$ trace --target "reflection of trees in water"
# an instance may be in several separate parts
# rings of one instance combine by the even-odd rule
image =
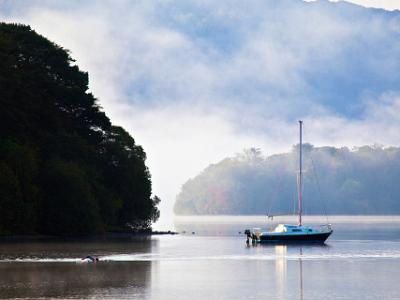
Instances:
[[[151,261],[115,262],[100,261],[99,263],[42,262],[28,263],[30,262],[7,263],[0,263],[0,273],[7,276],[0,276],[0,298],[10,298],[69,297],[77,298],[111,296],[117,298],[120,294],[136,296],[145,294],[149,287],[151,279]],[[149,240],[140,242],[139,251],[125,252],[121,252],[123,244],[115,244],[114,248],[110,245],[106,247],[110,251],[102,255],[119,254],[127,254],[144,253],[151,253],[152,249],[154,245],[154,241]],[[132,244],[124,242],[126,249],[132,249]]]
[[[27,263],[3,264],[0,268],[3,269],[1,273],[8,275],[1,278],[0,296],[7,298],[23,298],[27,297],[31,298],[50,297],[73,297],[100,296],[115,292],[120,288],[124,288],[124,294],[134,294],[143,293],[147,286],[151,275],[151,262],[102,262],[95,264],[53,263]]]

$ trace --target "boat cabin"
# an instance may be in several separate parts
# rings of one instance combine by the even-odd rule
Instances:
[[[271,232],[278,233],[294,233],[305,234],[315,232],[315,230],[314,229],[310,227],[306,227],[297,225],[280,224]]]

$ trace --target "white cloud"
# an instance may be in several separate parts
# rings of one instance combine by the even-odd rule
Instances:
[[[164,199],[174,199],[180,186],[189,178],[196,175],[209,164],[223,159],[226,155],[239,152],[245,147],[257,146],[265,148],[267,143],[259,136],[237,132],[233,125],[225,119],[224,112],[212,111],[205,111],[201,108],[182,106],[169,106],[145,111],[132,108],[125,111],[125,125],[141,143],[146,146],[146,150],[149,157],[149,167],[152,172],[155,191],[162,194]],[[164,212],[171,209],[171,201],[160,204]],[[139,121],[129,122],[129,115],[136,116],[140,115]]]
[[[332,2],[349,2],[367,7],[372,8],[379,8],[387,10],[400,10],[400,2],[397,0],[349,0],[345,1],[341,0],[329,0]]]
[[[390,90],[400,83],[396,70],[399,66],[400,44],[397,39],[400,26],[399,16],[387,17],[373,14],[369,11],[334,10],[323,6],[308,4],[306,9],[301,1],[255,1],[246,5],[239,1],[228,4],[220,1],[166,2],[105,1],[101,2],[28,2],[33,4],[11,11],[3,19],[30,24],[35,30],[71,51],[81,69],[88,71],[90,76],[90,88],[114,123],[124,126],[145,149],[154,183],[154,192],[162,197],[162,214],[168,216],[172,211],[174,197],[185,180],[195,175],[209,164],[251,146],[262,147],[268,154],[289,149],[297,140],[297,119],[304,118],[307,141],[317,144],[339,145],[384,144],[398,144],[400,136],[398,132],[400,109],[397,93]],[[355,116],[348,112],[351,106],[361,107]]]

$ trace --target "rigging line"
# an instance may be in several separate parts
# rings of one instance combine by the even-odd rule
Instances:
[[[327,222],[329,225],[329,217],[328,219],[327,209],[325,201],[323,197],[321,197],[322,193],[321,194],[321,189],[318,176],[317,175],[315,170],[315,166],[314,161],[311,154],[310,153],[310,158],[312,166],[313,172],[314,177],[317,183],[318,192],[320,196],[320,200],[321,198],[322,200],[323,207]]]
[[[296,189],[293,194],[293,206],[294,212],[298,214],[299,212],[298,197],[300,185],[299,174],[298,172],[296,175]]]
[[[270,205],[269,206],[267,216],[270,216],[271,214],[271,212],[274,201],[275,200],[278,198],[278,192],[281,185],[283,174],[283,172],[279,172],[277,184],[275,190],[273,197],[271,197]]]
[[[327,211],[327,207],[324,199],[322,196],[322,194],[318,176],[317,175],[315,166],[314,161],[312,157],[312,150],[311,148],[309,155],[311,162],[313,174],[317,184],[318,194],[319,192],[319,197],[322,201],[324,213],[328,224],[329,224],[329,220]],[[303,131],[303,137],[306,135],[305,132],[304,128]]]

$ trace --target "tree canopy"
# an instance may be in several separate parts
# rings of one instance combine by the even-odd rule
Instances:
[[[25,25],[0,23],[0,234],[35,234],[74,235],[98,233],[110,230],[149,229],[160,214],[156,206],[160,200],[157,196],[152,197],[151,176],[145,164],[146,153],[123,128],[112,124],[99,105],[98,101],[88,90],[88,73],[80,71],[68,51],[50,41]]]
[[[398,182],[400,175],[400,148],[394,147],[386,148],[379,146],[366,146],[355,148],[315,147],[307,143],[303,148],[304,158],[304,189],[303,210],[305,214],[324,214],[326,211],[331,214],[400,214],[400,186]],[[258,149],[249,149],[234,157],[228,158],[208,167],[199,175],[185,183],[176,199],[175,210],[177,214],[195,215],[202,214],[251,214],[255,215],[268,214],[292,213],[297,211],[297,182],[298,162],[298,144],[291,152],[264,157]]]

